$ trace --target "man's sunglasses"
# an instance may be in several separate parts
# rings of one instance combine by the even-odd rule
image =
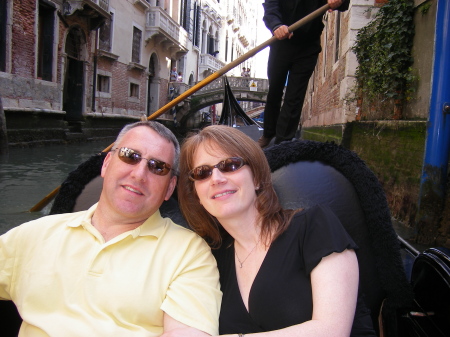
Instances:
[[[195,181],[203,180],[209,178],[212,174],[214,168],[216,168],[220,171],[224,173],[234,172],[244,166],[246,162],[242,158],[238,157],[232,157],[221,161],[215,165],[211,166],[209,165],[205,165],[199,166],[191,170],[188,175],[190,180]]]
[[[149,159],[143,158],[141,154],[132,149],[125,147],[119,148],[118,156],[120,160],[128,164],[132,165],[136,165],[142,160],[147,160],[147,166],[150,172],[157,175],[162,176],[167,175],[171,169],[170,165],[162,161],[154,159]],[[110,151],[114,151],[118,149],[114,149]]]

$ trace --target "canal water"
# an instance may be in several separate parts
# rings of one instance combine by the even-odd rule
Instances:
[[[113,138],[108,140],[69,144],[62,144],[28,148],[10,148],[8,154],[0,155],[0,234],[24,222],[38,218],[50,212],[51,204],[39,212],[28,212],[28,210],[50,193],[63,182],[70,172],[93,155],[100,152],[113,142]]]

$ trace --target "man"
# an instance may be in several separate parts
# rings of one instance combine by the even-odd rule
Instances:
[[[170,75],[170,82],[176,82],[178,77],[177,67],[173,67],[171,72]]]
[[[216,263],[207,244],[199,237],[189,230],[174,224],[170,219],[161,217],[159,208],[163,201],[169,199],[176,185],[180,146],[174,135],[160,123],[148,121],[128,125],[121,131],[112,149],[105,158],[101,171],[104,182],[99,202],[86,211],[48,216],[21,225],[0,236],[0,298],[11,300],[15,303],[23,320],[19,336],[157,336],[181,328],[190,328],[203,333],[216,335],[218,331],[218,318],[221,296]]]
[[[263,136],[257,141],[262,148],[268,145],[275,136],[274,144],[293,139],[299,124],[302,108],[309,80],[314,70],[318,55],[321,51],[320,38],[324,26],[321,16],[304,25],[292,33],[287,30],[289,26],[326,4],[327,0],[267,0],[263,3],[264,9],[264,21],[266,26],[278,40],[271,45],[268,62],[268,69],[269,89],[264,114],[264,127]],[[332,9],[346,10],[348,6],[348,0],[334,0],[328,0],[328,3]],[[288,80],[285,93],[283,106],[281,107],[283,92],[287,78]]]

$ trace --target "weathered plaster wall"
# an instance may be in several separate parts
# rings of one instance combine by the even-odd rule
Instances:
[[[414,59],[413,68],[413,72],[417,77],[417,84],[413,99],[405,104],[404,114],[406,119],[424,119],[428,118],[430,99],[434,46],[434,41],[436,17],[436,13],[437,1],[424,1],[416,10],[414,18],[415,28],[415,34],[412,53]]]
[[[418,204],[426,135],[426,121],[374,121],[372,122],[355,122],[325,127],[303,128],[301,138],[318,141],[333,141],[355,152],[378,177],[385,191],[392,216],[406,226],[414,227]],[[450,248],[450,198],[447,197],[446,205],[443,211],[442,218],[439,228],[435,235],[435,245],[442,246]]]

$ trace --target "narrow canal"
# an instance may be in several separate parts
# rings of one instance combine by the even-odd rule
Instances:
[[[8,154],[0,156],[0,234],[24,222],[38,218],[48,213],[51,206],[47,206],[43,211],[31,213],[27,211],[62,183],[69,173],[92,155],[101,151],[111,144],[113,140],[104,140],[84,143],[52,145],[28,148],[10,148]]]

